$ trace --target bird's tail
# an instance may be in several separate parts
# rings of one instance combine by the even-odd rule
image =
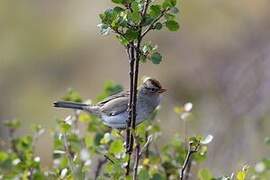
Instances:
[[[83,110],[95,115],[99,115],[98,107],[89,105],[88,104],[78,103],[73,102],[61,101],[56,101],[58,102],[54,102],[54,107],[61,108],[65,108],[74,109]]]

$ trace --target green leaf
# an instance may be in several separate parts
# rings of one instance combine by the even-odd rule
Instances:
[[[212,180],[214,178],[211,172],[207,169],[201,169],[200,171],[199,169],[198,176],[199,180]]]
[[[171,31],[177,31],[179,29],[179,25],[176,21],[170,20],[168,21],[166,21],[166,27]]]
[[[239,171],[236,176],[236,180],[245,180],[246,178],[246,172],[244,171]]]
[[[21,150],[22,151],[31,151],[32,146],[32,142],[33,140],[31,136],[24,136],[22,137],[21,137],[15,140],[14,142],[16,145],[17,149]]]
[[[141,18],[142,20],[141,15],[139,11],[133,11],[133,12],[129,14],[130,19],[131,19],[134,24],[138,24],[141,20]]]
[[[139,12],[140,10],[140,4],[138,2],[134,1],[131,3],[131,9],[136,12]]]
[[[107,97],[112,95],[118,93],[123,90],[123,87],[119,84],[115,83],[112,81],[106,81],[104,85],[104,89],[102,93],[97,97],[97,101],[100,101],[106,98]]]
[[[102,23],[98,25],[98,28],[100,28],[100,31],[101,35],[108,35],[110,33],[111,29],[107,24],[104,24]]]
[[[200,142],[202,139],[202,137],[200,136],[191,136],[193,137],[189,137],[189,143],[193,145],[191,146],[196,146],[201,143]]]
[[[35,172],[33,176],[33,179],[36,180],[45,180],[45,176],[40,172]]]
[[[155,17],[154,18],[160,15],[161,13],[161,9],[160,5],[152,5],[150,8],[150,13],[149,13],[151,17]]]
[[[66,101],[78,102],[82,102],[82,99],[79,93],[71,88],[69,88],[67,93],[62,99]]]
[[[103,137],[100,142],[102,144],[108,144],[111,139],[111,134],[109,133],[105,133]]]
[[[130,43],[129,42],[125,37],[121,36],[116,36],[119,41],[122,45],[126,46]]]
[[[89,135],[91,134],[86,134],[84,140],[85,144],[87,148],[91,147],[94,143],[93,136]]]
[[[145,53],[153,49],[152,48],[152,47],[150,43],[146,43],[148,44],[144,44],[142,49],[143,53]]]
[[[107,81],[104,86],[104,91],[108,96],[118,93],[123,90],[123,87],[119,84],[115,83],[111,81]]]
[[[151,55],[151,60],[153,64],[160,64],[160,63],[162,59],[162,57],[160,53],[156,52]]]
[[[111,145],[110,146],[109,152],[113,154],[117,154],[123,152],[124,150],[123,142],[122,141],[118,139],[118,140],[113,141]]]
[[[146,180],[150,179],[150,176],[148,171],[149,170],[144,169],[140,170],[140,171],[138,175],[138,179],[142,180]]]
[[[125,2],[125,0],[112,0],[113,3],[120,4],[124,4]]]
[[[156,50],[157,50],[157,45],[154,45],[150,43],[152,42],[148,42],[144,44],[142,50],[145,55],[147,55],[152,52]]]
[[[165,180],[166,178],[160,174],[159,173],[155,173],[151,179],[152,180]]]
[[[140,55],[140,62],[145,63],[147,62],[147,57],[144,55]]]
[[[100,144],[100,142],[103,137],[104,134],[97,132],[99,133],[96,133],[94,141],[95,146],[101,145]]]
[[[159,22],[155,24],[154,29],[161,30],[163,26],[163,25]]]
[[[64,121],[59,121],[60,128],[62,132],[66,132],[65,133],[70,131],[71,129],[71,125],[67,123]]]
[[[13,120],[5,121],[4,124],[6,127],[14,129],[18,129],[21,125],[21,122],[19,120],[15,119]]]
[[[149,15],[146,15],[143,22],[142,21],[142,26],[147,26],[151,24],[153,22],[154,18]]]
[[[0,151],[0,162],[2,162],[6,160],[6,158],[7,160],[9,156],[6,152]]]
[[[129,29],[128,29],[125,34],[126,39],[130,41],[132,41],[138,38],[139,32],[135,30]]]
[[[166,13],[164,16],[164,17],[167,21],[171,21],[169,20],[175,21],[176,16],[174,14]]]
[[[120,7],[113,7],[115,8],[110,8],[106,10],[103,14],[100,14],[100,18],[101,18],[103,24],[108,25],[110,28],[115,29],[117,29],[121,24],[121,26],[125,26],[126,20],[126,14],[124,9]]]
[[[85,123],[87,123],[91,121],[91,116],[90,115],[85,113],[81,113],[79,116],[79,121]]]
[[[264,142],[266,145],[270,145],[270,137],[266,137],[264,140]]]
[[[176,6],[176,2],[178,1],[174,0],[165,0],[162,5],[162,6],[164,9],[171,8],[175,6]]]
[[[263,161],[262,161],[268,170],[269,168],[270,170],[270,159],[263,159]]]
[[[246,178],[249,166],[248,165],[244,165],[242,168],[242,170],[238,171],[236,175],[236,180],[246,180]]]

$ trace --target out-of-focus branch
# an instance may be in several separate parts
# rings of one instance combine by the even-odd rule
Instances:
[[[144,150],[145,152],[145,157],[148,157],[149,155],[149,146],[153,139],[151,135],[149,136],[148,137],[148,133],[146,133],[146,137],[144,138],[146,138],[146,142],[142,148],[141,147],[140,156],[143,152]]]
[[[97,179],[99,176],[103,166],[107,161],[107,159],[105,158],[103,159],[99,159],[98,162],[97,167],[95,173],[95,178],[93,179],[97,180]]]
[[[187,166],[186,171],[184,175],[184,179],[187,180],[189,179],[190,175],[191,168],[193,160],[192,161],[192,157],[191,160],[189,162]]]
[[[138,143],[135,148],[135,160],[133,170],[133,180],[137,180],[137,174],[138,170],[139,162],[141,155],[140,151],[141,152],[140,144]]]
[[[64,149],[68,159],[68,164],[70,169],[73,174],[74,176],[75,174],[75,165],[73,163],[73,156],[70,148],[68,142],[67,136],[64,132],[63,134],[63,139]]]
[[[185,160],[182,167],[179,171],[180,176],[180,180],[183,180],[184,179],[184,175],[187,167],[188,167],[189,163],[191,163],[192,158],[192,154],[196,153],[198,150],[200,146],[200,143],[198,143],[194,148],[191,143],[189,145],[188,152],[186,156]]]

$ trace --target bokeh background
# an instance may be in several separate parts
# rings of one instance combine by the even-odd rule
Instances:
[[[235,1],[221,0],[190,0],[181,2],[180,13],[181,30],[175,33],[163,31],[153,33],[148,37],[153,43],[157,43],[164,57],[163,62],[159,65],[154,65],[149,62],[143,65],[140,71],[140,77],[149,76],[159,79],[168,90],[165,96],[159,117],[163,133],[161,143],[169,139],[175,133],[182,134],[183,124],[173,111],[173,107],[191,101],[194,105],[194,118],[189,124],[189,134],[211,134],[215,137],[209,148],[209,158],[202,166],[207,166],[217,174],[228,174],[245,163],[252,165],[261,158],[270,154],[263,142],[264,137],[269,135],[270,129],[269,115],[270,103],[270,21],[269,0],[239,0]],[[128,63],[125,51],[113,36],[101,36],[96,25],[99,24],[98,14],[111,5],[109,0],[96,1],[90,0],[61,0],[57,1],[49,0],[44,1],[28,0],[17,1],[1,0],[0,6],[0,121],[18,118],[23,122],[23,128],[19,133],[29,133],[31,123],[38,123],[46,127],[47,132],[38,142],[37,151],[45,168],[51,166],[52,140],[50,129],[56,125],[55,119],[67,115],[68,111],[52,109],[52,102],[63,96],[68,88],[73,87],[85,98],[95,98],[102,89],[105,81],[112,80],[128,88]],[[1,125],[0,133],[1,139],[7,138],[6,131]]]

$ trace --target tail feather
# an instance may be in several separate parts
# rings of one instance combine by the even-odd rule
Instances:
[[[58,102],[54,102],[54,107],[64,108],[68,108],[75,109],[84,110],[85,108],[86,107],[90,105],[85,104],[72,102],[62,101],[56,101]]]
[[[71,102],[63,101],[56,101],[58,102],[54,102],[54,107],[61,108],[65,108],[74,109],[83,110],[95,115],[99,116],[100,115],[99,108],[98,106],[92,106],[87,104]]]

